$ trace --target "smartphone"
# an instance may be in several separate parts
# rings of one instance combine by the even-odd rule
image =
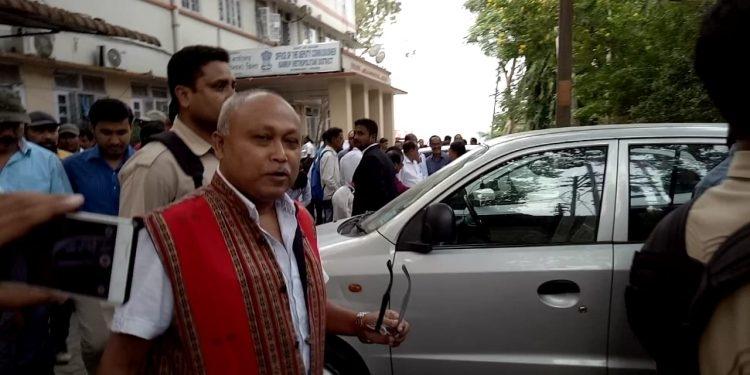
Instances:
[[[44,225],[20,240],[13,243],[8,251],[15,254],[13,271],[3,273],[6,280],[21,280],[29,284],[57,290],[76,295],[102,299],[114,304],[121,304],[129,300],[138,230],[143,226],[139,220],[82,212],[67,215]],[[0,253],[4,253],[6,249],[0,249]],[[18,268],[23,271],[19,275]]]

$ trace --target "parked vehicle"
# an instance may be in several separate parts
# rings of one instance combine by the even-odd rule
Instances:
[[[376,212],[317,227],[322,257],[328,275],[328,298],[361,311],[377,310],[388,283],[387,259],[395,259],[391,308],[398,311],[407,285],[401,266],[406,265],[413,281],[406,317],[412,324],[412,334],[401,347],[393,350],[394,371],[403,374],[652,374],[654,368],[629,329],[623,297],[632,257],[660,219],[690,198],[694,185],[727,155],[726,125],[656,125],[578,127],[521,133],[498,138],[467,153]],[[380,375],[390,371],[388,348],[335,338],[329,341],[331,352],[347,353],[341,365]]]

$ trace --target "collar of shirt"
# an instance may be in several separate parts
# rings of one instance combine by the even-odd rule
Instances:
[[[376,146],[380,147],[379,146],[379,143],[374,143],[370,145],[363,150],[363,153],[365,153],[372,148]]]
[[[31,147],[29,147],[28,141],[24,139],[26,138],[21,137],[18,143],[19,148],[18,153],[19,153],[23,156],[29,156],[31,152]]]
[[[285,193],[282,198],[278,199],[275,203],[277,213],[277,217],[284,242],[283,245],[291,252],[294,237],[297,228],[296,211],[293,200]],[[259,224],[259,214],[255,205],[243,194],[230,183],[222,174],[218,168],[216,173],[231,189],[240,199],[246,207],[249,215],[252,220]]]
[[[737,178],[750,179],[750,151],[738,151],[734,155],[727,176],[730,177]]]
[[[87,162],[94,160],[100,159],[102,160],[100,148],[98,144],[89,150],[84,151],[84,157]],[[119,165],[121,166],[133,155],[135,151],[131,145],[127,148],[121,164]]]
[[[439,160],[438,158],[435,158],[434,154],[430,154],[427,159],[430,160],[436,161],[440,161],[446,158],[447,158],[447,154],[445,152],[441,152]]]
[[[207,154],[212,148],[211,144],[207,142],[185,124],[177,117],[172,128],[173,131],[182,139],[194,155],[201,156]]]

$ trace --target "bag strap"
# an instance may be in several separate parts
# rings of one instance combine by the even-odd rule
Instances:
[[[696,334],[700,334],[709,322],[716,308],[721,301],[742,287],[750,283],[750,223],[748,223],[725,240],[707,264],[701,283],[691,306],[690,317],[691,326]]]
[[[175,133],[171,131],[167,131],[159,134],[151,136],[152,140],[162,143],[174,156],[182,171],[193,179],[195,188],[197,189],[203,186],[203,177],[204,167],[199,157],[193,153],[179,136]]]

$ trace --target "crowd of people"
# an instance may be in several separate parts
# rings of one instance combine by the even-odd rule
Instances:
[[[48,205],[56,211],[39,213],[31,219],[43,220],[61,212],[77,209],[101,214],[143,218],[147,227],[139,232],[129,302],[115,308],[96,299],[74,298],[56,292],[10,284],[0,284],[0,374],[105,373],[177,372],[182,373],[322,373],[325,334],[358,336],[362,342],[396,346],[406,338],[410,325],[389,309],[383,317],[383,328],[376,329],[379,312],[356,312],[328,301],[324,293],[327,277],[318,257],[313,218],[299,201],[310,195],[310,184],[299,170],[312,167],[308,155],[317,155],[300,141],[301,120],[290,104],[277,94],[259,90],[235,94],[235,79],[229,67],[229,55],[224,49],[193,45],[174,53],[168,65],[168,84],[173,98],[169,116],[150,113],[143,119],[134,119],[132,110],[119,99],[107,98],[94,101],[88,113],[89,130],[72,124],[59,124],[52,115],[41,112],[27,113],[15,94],[0,91],[0,187],[3,193],[0,208],[56,199],[65,205]],[[17,234],[2,232],[5,246],[0,257],[0,278],[34,284],[35,266],[28,250],[9,241]],[[323,138],[326,145],[315,162],[325,183],[322,195],[328,202],[340,185],[339,152],[343,143],[341,131],[328,130]],[[370,120],[360,120],[356,134],[363,144],[376,144],[377,124]],[[355,167],[345,164],[343,168],[351,183],[373,179]],[[387,158],[376,158],[384,173],[393,178],[393,166]],[[372,210],[377,203],[359,199],[358,210]],[[320,214],[331,216],[331,206],[319,206]],[[364,147],[361,159],[367,164],[372,157]]]
[[[387,138],[378,138],[378,124],[371,119],[358,119],[345,138],[343,129],[332,127],[323,132],[318,146],[310,137],[305,137],[300,171],[295,184],[288,193],[293,198],[304,204],[315,218],[318,225],[360,214],[377,211],[398,195],[413,187],[451,162],[465,154],[467,142],[458,133],[452,143],[449,135],[443,141],[436,135],[429,138],[429,152],[420,152],[425,142],[412,134],[408,134],[402,139],[397,139],[391,147]],[[478,145],[477,138],[471,138],[471,145]],[[442,148],[448,146],[447,151]]]

